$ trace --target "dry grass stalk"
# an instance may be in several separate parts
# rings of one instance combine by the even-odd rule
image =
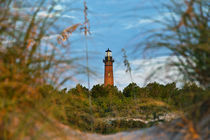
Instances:
[[[58,43],[61,44],[61,41],[66,41],[71,34],[80,26],[83,24],[79,23],[76,23],[78,24],[75,24],[65,29],[61,34],[61,36],[60,34],[57,38]]]

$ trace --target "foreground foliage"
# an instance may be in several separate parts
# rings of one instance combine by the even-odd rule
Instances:
[[[145,50],[153,53],[155,49],[158,51],[162,49],[171,51],[171,54],[168,58],[167,65],[166,63],[165,67],[161,66],[155,71],[151,73],[151,78],[157,74],[161,74],[161,70],[164,68],[171,70],[175,69],[180,72],[176,76],[182,75],[184,77],[180,80],[193,81],[198,83],[202,86],[206,88],[210,88],[210,71],[210,56],[209,35],[210,31],[209,22],[210,13],[209,12],[209,0],[183,0],[179,1],[175,0],[163,1],[160,11],[164,12],[159,14],[163,15],[168,12],[170,16],[166,16],[163,18],[153,21],[158,24],[160,28],[158,30],[149,28],[147,37],[141,43],[140,41],[138,47],[142,47],[142,43]],[[172,55],[176,57],[176,59],[169,59]],[[165,78],[168,76],[169,80],[172,77],[168,74]],[[137,53],[140,51],[136,51]]]
[[[0,7],[0,139],[41,139],[50,139],[56,136],[65,137],[62,130],[57,127],[61,123],[83,131],[89,131],[106,134],[126,130],[149,127],[166,120],[160,118],[166,114],[177,112],[184,112],[188,118],[196,122],[200,120],[202,113],[209,109],[209,91],[200,88],[193,84],[184,86],[183,89],[177,89],[174,83],[165,86],[155,83],[150,84],[143,88],[138,87],[135,83],[132,83],[121,92],[115,87],[105,87],[102,85],[96,85],[90,90],[78,84],[75,88],[68,90],[60,90],[59,87],[68,80],[72,78],[75,74],[82,73],[86,67],[80,67],[79,63],[74,64],[77,59],[68,58],[72,55],[66,55],[69,50],[63,43],[61,47],[55,42],[48,41],[48,37],[58,28],[53,26],[57,20],[57,16],[52,16],[60,13],[54,9],[55,3],[45,3],[46,1],[32,1],[24,3],[20,1],[8,0],[1,0]],[[209,50],[204,53],[207,40],[207,34],[209,31],[205,18],[203,19],[204,27],[196,25],[199,35],[197,39],[200,44],[187,42],[187,45],[179,48],[185,52],[193,55],[185,56],[191,64],[193,58],[196,65],[188,68],[184,65],[184,69],[190,80],[197,81],[208,90],[209,84]],[[44,10],[43,5],[48,5],[46,17],[38,15]],[[92,95],[92,108],[89,107],[89,99],[88,95]],[[161,42],[161,44],[166,44],[170,48],[174,48],[167,42]],[[32,10],[28,13],[23,10],[28,8]],[[165,36],[162,40],[167,41],[169,37]],[[206,106],[201,106],[202,102],[206,102]],[[144,121],[134,121],[134,119],[140,119]],[[192,48],[199,45],[202,48]],[[93,129],[89,126],[93,123]],[[199,19],[201,16],[195,16]]]

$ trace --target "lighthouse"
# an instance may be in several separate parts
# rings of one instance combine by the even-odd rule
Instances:
[[[105,51],[105,59],[103,61],[105,65],[104,80],[104,84],[105,86],[110,85],[114,85],[113,70],[113,65],[114,59],[112,57],[112,51],[108,49],[108,50]]]

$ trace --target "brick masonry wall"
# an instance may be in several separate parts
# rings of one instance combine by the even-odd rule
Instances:
[[[105,63],[105,67],[104,80],[104,84],[105,86],[110,85],[114,85],[113,70],[113,63],[110,61],[109,61]]]

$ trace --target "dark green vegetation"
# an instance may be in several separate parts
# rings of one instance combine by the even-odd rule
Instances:
[[[93,132],[106,134],[113,133],[125,130],[137,129],[149,127],[165,121],[165,118],[160,117],[169,114],[173,114],[177,116],[183,113],[184,110],[189,110],[190,107],[194,107],[195,104],[199,104],[202,101],[208,99],[210,96],[209,92],[205,91],[194,84],[187,84],[181,89],[177,89],[174,83],[169,84],[165,85],[161,85],[157,83],[152,83],[143,88],[141,88],[134,83],[130,83],[127,87],[124,88],[123,92],[119,91],[116,87],[105,87],[102,85],[94,85],[90,92],[86,87],[79,85],[67,91],[66,89],[59,91],[50,86],[42,87],[41,93],[44,98],[48,98],[48,96],[53,96],[57,97],[53,103],[53,105],[58,106],[58,108],[64,108],[64,114],[57,114],[57,119],[65,124],[77,129],[84,131],[91,131],[91,122],[93,122]],[[89,105],[89,101],[88,96],[90,93],[92,96],[92,111],[90,110]],[[135,121],[135,119],[141,119],[141,121]],[[146,123],[144,122],[149,121]]]

